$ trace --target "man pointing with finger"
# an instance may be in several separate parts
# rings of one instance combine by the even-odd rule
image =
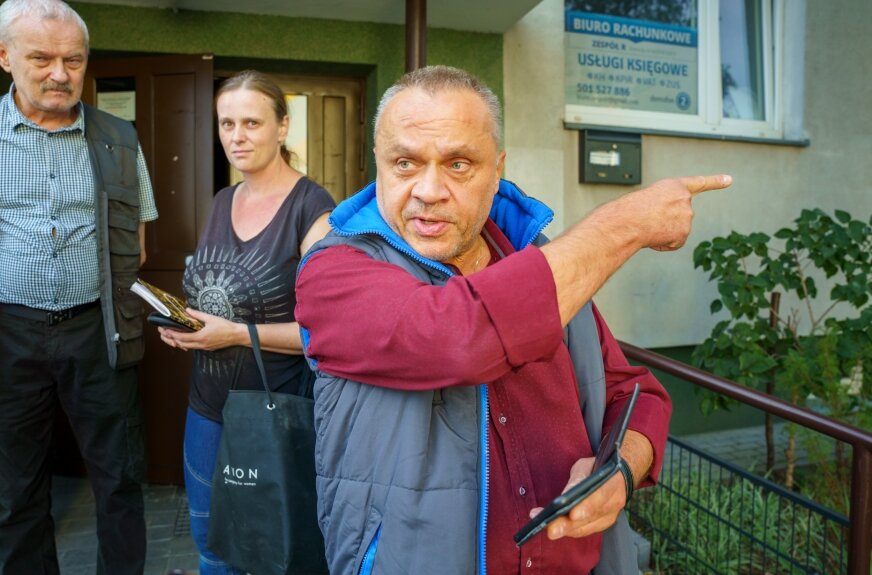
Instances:
[[[331,573],[425,574],[630,573],[637,569],[622,511],[633,488],[653,484],[659,470],[672,406],[666,392],[646,369],[629,366],[590,299],[609,277],[640,248],[677,249],[690,233],[692,194],[730,185],[727,176],[662,181],[602,206],[550,244],[540,234],[553,216],[548,208],[500,178],[506,154],[499,147],[501,112],[496,96],[476,78],[456,69],[436,65],[407,74],[384,94],[375,117],[376,182],[339,205],[330,218],[335,230],[309,252],[298,274],[296,311],[308,357],[318,377],[315,387],[319,513]],[[511,536],[543,505],[588,474],[602,436],[616,418],[637,382],[642,389],[621,452],[630,470],[614,476],[593,495],[519,549]]]

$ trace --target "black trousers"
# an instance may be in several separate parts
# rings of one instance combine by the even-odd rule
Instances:
[[[96,500],[98,548],[97,573],[109,575],[143,574],[146,545],[142,490],[144,451],[141,408],[135,368],[116,371],[109,368],[101,310],[98,305],[55,325],[0,304],[0,575],[55,575],[59,573],[51,512],[49,454],[55,410],[61,408],[68,418],[85,463]]]

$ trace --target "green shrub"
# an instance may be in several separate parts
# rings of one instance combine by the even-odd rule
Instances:
[[[845,573],[847,558],[845,545],[847,530],[836,523],[742,477],[730,474],[715,477],[692,467],[687,473],[661,478],[661,485],[654,489],[640,490],[631,505],[631,524],[652,542],[653,565],[658,574],[776,574],[809,573],[834,574]]]
[[[734,381],[777,395],[792,403],[856,425],[866,425],[872,417],[872,376],[872,304],[872,218],[867,222],[853,219],[847,212],[836,210],[834,218],[817,209],[803,210],[792,226],[780,229],[772,236],[759,232],[744,234],[736,232],[701,243],[694,251],[694,265],[710,273],[709,278],[716,282],[719,296],[710,305],[712,315],[725,310],[730,317],[717,323],[710,336],[692,352],[694,365]],[[700,402],[704,412],[730,407],[732,401],[706,392]],[[794,443],[795,428],[789,425],[788,464],[785,481],[788,487],[793,487]],[[841,447],[832,455],[837,469],[850,467]],[[814,278],[824,276],[831,287],[827,295],[820,294]],[[788,310],[779,304],[782,295],[799,303]],[[770,437],[767,433],[768,463],[773,461]]]

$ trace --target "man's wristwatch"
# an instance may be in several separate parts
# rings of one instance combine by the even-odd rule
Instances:
[[[634,478],[629,465],[623,458],[619,457],[618,460],[618,469],[624,477],[626,488],[626,496],[625,507],[629,504],[634,490]]]

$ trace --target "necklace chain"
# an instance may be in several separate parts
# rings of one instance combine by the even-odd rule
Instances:
[[[478,271],[479,269],[478,267],[484,253],[480,249],[479,253],[474,263],[473,267],[473,271]],[[482,241],[484,245],[485,250],[489,255],[490,251],[488,247],[487,242],[482,236]]]

